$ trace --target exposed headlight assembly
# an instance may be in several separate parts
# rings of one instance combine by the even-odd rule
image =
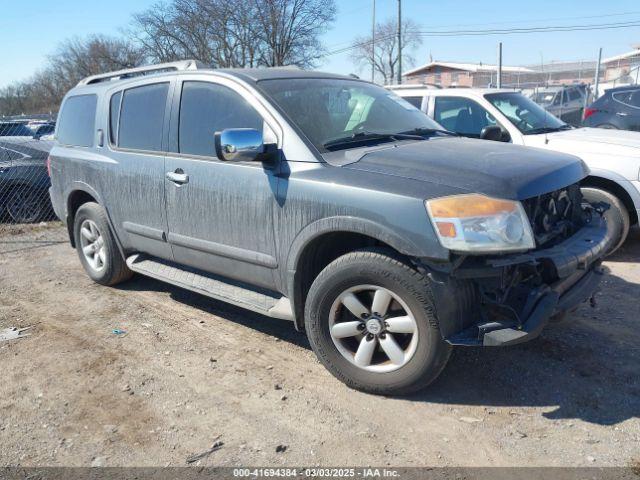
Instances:
[[[511,251],[521,251],[535,248],[535,243],[529,220],[520,201],[497,199],[479,194],[465,194],[432,199],[425,202],[428,214],[433,224],[439,240],[444,247],[454,251],[474,253],[485,253]]]

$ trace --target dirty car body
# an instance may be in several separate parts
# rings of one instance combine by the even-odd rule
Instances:
[[[455,137],[396,95],[361,80],[326,74],[283,69],[237,70],[210,70],[197,67],[111,81],[86,81],[70,92],[65,100],[91,96],[96,118],[85,146],[75,146],[60,140],[66,124],[64,102],[56,133],[59,143],[51,152],[52,198],[57,214],[67,222],[73,244],[84,242],[78,216],[87,202],[104,208],[115,243],[128,268],[270,316],[293,320],[298,329],[305,329],[319,358],[337,377],[356,388],[381,393],[405,392],[396,379],[420,376],[412,370],[426,338],[434,341],[417,319],[427,314],[443,345],[509,345],[535,337],[550,318],[570,310],[594,295],[600,276],[599,265],[609,239],[599,206],[584,205],[577,185],[589,173],[583,162],[569,155]],[[156,110],[161,133],[153,149],[122,145],[130,140],[127,114],[140,87],[160,85],[162,101]],[[367,274],[367,261],[378,258],[417,279],[434,294],[434,306],[416,313],[415,302],[430,303],[432,295],[387,283],[375,291],[373,307],[365,312],[353,295],[364,301],[368,284],[385,281],[386,266],[375,264]],[[208,116],[189,123],[189,108],[206,103],[199,95],[217,94],[217,109],[252,110],[239,119],[230,114],[210,128]],[[488,210],[498,208],[497,217],[462,216],[440,222],[436,216],[450,208],[476,209],[475,198]],[[394,319],[374,311],[379,292],[387,296],[386,308],[405,311],[413,326],[392,326]],[[353,324],[354,350],[334,330],[347,331]],[[340,323],[335,314],[349,315],[358,310],[363,318]],[[188,149],[201,135],[210,135],[205,145]],[[348,262],[363,262],[354,280]],[[437,375],[446,361],[440,361],[428,381]],[[344,292],[332,293],[333,285],[344,285]],[[329,327],[333,341],[320,338]],[[326,310],[331,319],[320,318]]]

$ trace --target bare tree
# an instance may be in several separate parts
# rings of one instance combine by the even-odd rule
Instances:
[[[167,3],[158,3],[147,10],[135,15],[130,33],[151,60],[161,62],[189,58],[194,58],[215,67],[242,67],[294,65],[306,67],[315,65],[322,51],[320,37],[335,19],[335,0],[173,0]]]
[[[357,37],[352,44],[351,59],[358,68],[370,68],[373,62],[375,72],[381,77],[384,84],[392,82],[396,75],[398,60],[397,29],[397,20],[391,19],[383,23],[376,24],[375,33],[375,49],[370,36]],[[402,57],[403,65],[411,65],[415,62],[411,52],[422,44],[422,39],[418,33],[418,26],[411,19],[402,22]]]
[[[145,57],[139,49],[127,40],[95,35],[83,39],[75,38],[63,42],[49,58],[46,67],[35,74],[28,80],[14,84],[0,90],[0,114],[6,115],[56,112],[65,93],[81,79],[90,75],[137,66],[144,63]]]

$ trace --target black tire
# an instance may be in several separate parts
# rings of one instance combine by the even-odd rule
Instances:
[[[7,213],[14,223],[34,223],[45,218],[48,211],[49,198],[47,192],[24,185],[14,188],[9,195],[6,207]]]
[[[611,247],[606,255],[611,255],[623,244],[627,237],[630,227],[630,216],[628,211],[620,199],[608,191],[594,187],[584,187],[581,188],[584,199],[590,203],[594,203],[603,202],[609,204],[610,208],[605,212],[604,216],[611,231],[614,239]]]
[[[82,264],[85,270],[91,279],[97,283],[108,286],[115,285],[131,278],[133,273],[128,267],[118,248],[114,237],[111,231],[105,210],[98,204],[93,202],[89,202],[82,205],[76,213],[74,221],[74,236],[76,248]],[[81,237],[81,229],[86,220],[94,222],[100,233],[104,247],[105,259],[100,270],[98,270],[91,265],[83,252],[83,247]]]
[[[435,380],[443,370],[451,354],[451,346],[442,339],[438,325],[429,280],[393,253],[382,249],[365,249],[344,255],[331,263],[319,274],[310,288],[305,305],[305,329],[312,347],[321,363],[337,378],[351,388],[375,394],[392,395],[403,395],[422,389]],[[329,318],[332,305],[345,290],[361,284],[382,287],[394,293],[408,306],[416,321],[418,338],[417,346],[411,359],[397,370],[383,373],[369,371],[355,365],[341,354],[332,339],[329,328]]]

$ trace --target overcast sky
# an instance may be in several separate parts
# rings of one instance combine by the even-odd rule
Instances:
[[[0,0],[0,87],[28,77],[43,65],[58,43],[71,36],[82,36],[94,33],[115,35],[128,25],[132,14],[154,4],[155,0],[111,0],[107,3],[82,0],[32,0],[26,1]],[[640,2],[636,0],[578,0],[515,2],[511,0],[494,0],[490,2],[480,2],[476,0],[439,1],[427,0],[403,0],[403,14],[416,22],[426,30],[433,30],[540,27],[554,25],[582,25],[640,20]],[[503,41],[504,63],[517,65],[566,60],[595,60],[600,45],[606,58],[630,50],[632,44],[640,44],[640,27],[612,30],[473,37],[425,37],[423,45],[414,53],[417,65],[427,63],[431,54],[435,60],[495,63],[497,42]],[[335,24],[323,40],[330,51],[349,45],[355,36],[369,34],[371,29],[371,7],[373,0],[337,0],[338,16]],[[357,72],[347,53],[330,56],[319,68],[336,73],[360,73],[366,77],[369,71]],[[377,0],[377,16],[380,21],[397,15],[397,0]]]

